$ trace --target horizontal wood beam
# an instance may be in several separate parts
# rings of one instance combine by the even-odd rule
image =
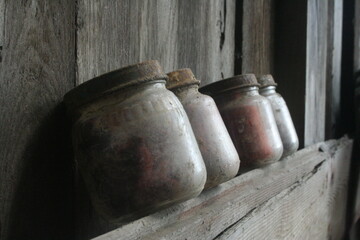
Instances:
[[[257,229],[261,226],[261,220],[258,224],[254,224],[266,213],[269,219],[281,218],[275,221],[284,221],[281,226],[286,227],[286,222],[293,217],[285,214],[300,216],[304,220],[303,209],[305,205],[310,207],[309,211],[317,207],[313,205],[331,199],[338,199],[337,194],[339,190],[338,185],[342,190],[347,178],[347,174],[336,174],[343,166],[343,172],[347,173],[347,161],[339,161],[349,157],[342,154],[338,156],[341,151],[346,153],[351,152],[352,141],[346,138],[336,141],[334,140],[313,145],[298,152],[272,165],[245,173],[230,181],[203,193],[198,197],[183,203],[138,220],[96,238],[97,240],[136,239],[237,239],[238,235],[246,230],[249,238],[259,236],[254,229],[255,225]],[[292,226],[288,226],[290,230],[298,230],[294,221]],[[330,188],[332,182],[339,184],[334,188]],[[284,209],[279,201],[285,201],[286,205]],[[250,229],[249,220],[253,223],[254,227]],[[266,228],[261,231],[261,234],[267,234]],[[322,198],[327,195],[332,198]],[[289,231],[280,234],[290,234]],[[342,176],[339,181],[337,176]],[[331,190],[336,188],[336,193]],[[277,235],[272,231],[273,236]],[[337,202],[333,200],[329,203]],[[340,191],[343,197],[343,191]],[[316,216],[320,218],[321,214]],[[276,210],[274,214],[271,213]]]

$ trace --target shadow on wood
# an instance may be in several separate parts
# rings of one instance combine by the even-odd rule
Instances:
[[[74,237],[73,230],[73,216],[72,212],[73,206],[73,159],[70,146],[71,141],[70,136],[70,125],[66,122],[64,107],[59,104],[41,123],[39,128],[35,130],[24,152],[21,172],[19,175],[19,182],[15,194],[10,214],[10,222],[8,239],[71,239]]]

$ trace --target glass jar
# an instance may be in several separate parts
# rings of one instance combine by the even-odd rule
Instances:
[[[173,72],[168,73],[169,79],[167,83],[167,88],[174,92],[182,104],[188,116],[206,166],[207,174],[207,180],[205,188],[209,188],[220,184],[236,176],[239,168],[240,162],[238,154],[221,117],[219,112],[213,99],[209,96],[199,93],[198,89],[200,82],[195,77],[190,69],[181,69]]]
[[[258,81],[260,85],[260,89],[259,90],[260,94],[264,96],[270,101],[279,132],[283,145],[283,157],[290,155],[295,152],[296,152],[299,146],[299,142],[297,134],[290,114],[287,106],[284,100],[281,95],[276,92],[276,87],[277,85],[273,79],[272,75],[268,74],[269,75],[263,75],[258,77]]]
[[[198,146],[186,114],[180,102],[172,92],[166,89],[165,85],[167,78],[157,61],[152,60],[128,66],[93,79],[80,85],[65,95],[64,100],[68,107],[73,120],[73,143],[76,160],[89,192],[94,206],[107,220],[119,222],[127,221],[150,213],[174,203],[180,202],[196,196],[202,191],[206,180],[206,169]]]
[[[242,162],[242,167],[248,167],[259,166],[277,161],[281,157],[283,150],[282,144],[271,107],[269,100],[259,94],[258,89],[259,85],[254,74],[250,74],[240,75],[213,83],[201,88],[200,91],[213,97],[217,105],[221,115],[237,150]]]

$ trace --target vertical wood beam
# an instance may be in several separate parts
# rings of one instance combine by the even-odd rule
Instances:
[[[307,13],[307,39],[306,43],[307,47],[306,54],[306,84],[305,107],[305,118],[304,145],[307,146],[323,140],[325,139],[325,117],[326,95],[326,80],[327,46],[327,29],[328,7],[328,1],[316,0],[308,0]]]
[[[69,129],[66,123],[64,109],[61,103],[63,95],[75,85],[75,56],[74,52],[75,44],[75,14],[74,1],[69,0],[61,1],[48,1],[36,0],[28,1],[12,0],[2,2],[0,14],[0,20],[6,8],[4,22],[1,21],[0,29],[2,38],[2,60],[0,64],[0,159],[0,238],[5,240],[10,239],[72,239],[73,235],[72,194],[72,172]]]
[[[0,63],[2,60],[2,51],[4,39],[4,28],[5,12],[5,0],[0,0]]]
[[[339,137],[340,111],[340,100],[341,78],[341,60],[342,40],[342,36],[343,0],[329,0],[328,15],[328,36],[327,53],[327,57],[326,90],[326,122],[325,135],[326,139],[336,138]]]
[[[273,72],[273,63],[274,45],[273,41],[274,33],[274,12],[275,0],[243,0],[237,2],[237,8],[236,39],[236,45],[235,72],[237,74],[245,73],[268,74]]]

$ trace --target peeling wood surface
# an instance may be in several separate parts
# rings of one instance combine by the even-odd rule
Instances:
[[[342,234],[342,225],[341,221],[344,217],[343,202],[346,198],[347,169],[338,166],[348,163],[352,145],[352,140],[345,138],[340,140],[317,144],[302,150],[276,163],[261,169],[255,169],[215,188],[203,193],[199,197],[154,214],[143,218],[96,238],[97,240],[134,239],[239,239],[240,234],[242,239],[285,239],[282,237],[292,237],[302,239],[305,233],[311,239],[322,239],[321,236],[338,236]],[[330,219],[336,218],[335,222]]]
[[[245,73],[266,74],[273,73],[273,59],[274,49],[273,44],[274,32],[274,12],[275,0],[259,0],[255,1],[251,0],[238,1],[238,6],[237,13],[240,17],[237,16],[237,29],[234,31],[241,31],[241,33],[237,33],[236,43],[237,53],[235,70],[237,74]]]
[[[325,140],[325,123],[326,89],[327,45],[327,31],[328,9],[329,1],[317,0],[307,0],[307,19],[306,62],[306,82],[305,105],[305,121],[304,144],[306,146]]]
[[[0,65],[0,146],[0,238],[5,240],[10,239],[71,239],[73,233],[71,195],[72,197],[72,158],[70,148],[69,128],[66,124],[65,112],[60,103],[64,94],[74,86],[75,80],[74,64],[75,60],[74,48],[75,6],[71,0],[59,1],[23,1],[17,0],[1,1],[0,28],[2,38],[2,61]]]
[[[134,0],[124,0],[120,1],[100,0],[90,1],[78,0],[77,35],[77,45],[78,83],[81,83],[106,72],[134,63],[150,59],[158,59],[166,72],[172,71],[179,68],[190,67],[193,71],[196,77],[202,80],[202,86],[225,77],[233,76],[235,7],[235,0],[201,0],[197,1],[187,0],[156,0],[152,1]]]

